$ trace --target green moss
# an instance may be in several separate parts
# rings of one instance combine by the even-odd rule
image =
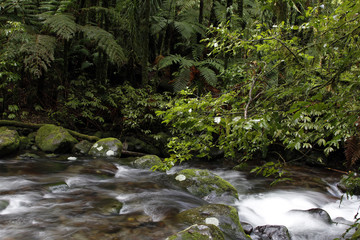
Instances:
[[[6,128],[2,128],[2,131],[0,131],[0,156],[2,156],[15,152],[19,149],[20,143],[20,138],[16,130],[10,130]]]
[[[195,224],[184,230],[178,233],[167,238],[167,240],[207,240],[209,239],[224,240],[224,235],[219,228],[214,225],[209,224],[205,224],[199,225]]]
[[[250,239],[245,233],[240,223],[237,211],[234,207],[226,205],[220,204],[212,204],[190,209],[180,213],[177,216],[178,221],[182,223],[186,223],[191,225],[196,224],[208,224],[207,220],[210,218],[215,218],[218,222],[218,226],[220,230],[228,236],[236,236],[236,239]]]
[[[68,131],[61,127],[56,126],[51,124],[47,124],[43,126],[37,131],[37,134],[35,140],[37,145],[42,151],[47,152],[69,152],[72,148],[72,147],[77,141]]]
[[[160,166],[162,165],[162,161],[161,160],[158,156],[154,155],[146,155],[136,159],[133,163],[133,164],[135,167],[136,168],[146,169],[150,169],[154,166]]]
[[[186,169],[179,172],[176,176],[183,175],[187,178],[183,181],[179,181],[181,186],[185,187],[189,191],[193,194],[202,198],[207,196],[213,192],[215,192],[218,197],[225,193],[229,193],[236,198],[238,198],[238,194],[236,189],[228,182],[220,177],[214,174],[207,170],[195,169]]]
[[[115,138],[103,138],[105,139],[101,139],[94,144],[91,148],[89,152],[90,155],[98,157],[119,157],[121,156],[122,146],[122,142],[119,140]]]

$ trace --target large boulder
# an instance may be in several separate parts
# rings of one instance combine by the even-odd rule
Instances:
[[[1,128],[0,129],[0,156],[8,155],[9,154],[14,153],[19,149],[20,143],[20,138],[16,130],[10,130],[4,127],[3,127]]]
[[[121,156],[122,148],[122,142],[119,140],[115,138],[103,138],[105,139],[101,139],[94,144],[91,148],[89,152],[89,155],[96,157],[119,157]]]
[[[150,169],[154,166],[160,166],[163,164],[161,159],[158,156],[154,155],[147,155],[140,157],[136,159],[133,163],[133,164],[135,168],[144,169]]]
[[[220,229],[224,234],[225,239],[231,239],[248,240],[252,238],[245,234],[241,224],[239,220],[238,212],[234,207],[226,205],[220,204],[211,204],[187,210],[182,212],[177,215],[179,222],[191,225],[198,224],[210,224],[214,225]]]
[[[257,239],[262,240],[268,239],[271,240],[291,240],[291,237],[288,230],[285,226],[279,225],[267,225],[263,226],[259,226],[254,229],[252,237],[253,240]]]
[[[54,153],[54,152],[59,153],[66,153],[71,152],[72,149],[74,145],[78,142],[67,130],[62,127],[56,126],[51,124],[47,124],[38,129],[35,139],[36,144],[42,151]]]
[[[224,235],[218,227],[214,225],[210,224],[196,224],[189,227],[184,230],[177,233],[167,238],[166,240],[208,240],[208,239],[225,240]]]
[[[196,169],[184,169],[176,174],[175,177],[176,182],[182,187],[188,190],[192,194],[205,200],[209,202],[214,202],[225,201],[234,202],[238,197],[238,193],[234,186],[233,187],[230,183],[213,173],[208,170]]]

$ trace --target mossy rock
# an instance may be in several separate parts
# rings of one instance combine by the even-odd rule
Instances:
[[[111,215],[118,215],[124,204],[115,199],[111,198],[104,198],[99,202],[95,204],[95,208],[101,212],[102,214],[106,215],[110,214]]]
[[[278,225],[267,225],[263,226],[259,226],[255,228],[252,234],[253,238],[257,237],[256,236],[260,238],[258,239],[267,239],[286,240],[290,240],[292,239],[290,234],[286,226]]]
[[[210,240],[208,239],[225,240],[224,235],[220,229],[216,226],[211,224],[195,224],[186,229],[175,234],[167,238],[166,240]]]
[[[238,193],[234,186],[232,186],[229,182],[225,180],[213,173],[208,170],[196,169],[184,169],[176,174],[175,179],[180,186],[188,190],[192,194],[210,202],[217,202],[221,200],[235,201],[238,197]]]
[[[178,222],[192,225],[197,224],[212,224],[216,226],[224,233],[225,239],[232,239],[247,240],[251,239],[244,231],[239,220],[238,212],[234,207],[226,205],[220,204],[211,204],[187,210],[182,212],[177,215]]]
[[[158,156],[154,155],[147,155],[140,157],[136,159],[133,163],[133,164],[135,168],[144,169],[151,169],[154,165],[160,166],[163,164],[161,159]]]
[[[119,140],[115,138],[103,138],[105,139],[101,139],[94,144],[91,148],[89,152],[89,155],[96,157],[119,157],[121,156],[122,148],[122,142]]]
[[[74,145],[72,152],[75,154],[82,155],[84,155],[88,154],[88,153],[93,145],[92,143],[86,140],[83,140]]]
[[[32,146],[34,142],[28,137],[24,136],[20,136],[20,147],[19,145],[20,150],[31,149],[31,145]]]
[[[9,154],[17,152],[19,148],[20,144],[20,138],[18,132],[15,130],[10,130],[4,127],[1,127],[0,130],[0,156],[4,156]]]
[[[38,129],[35,139],[36,144],[42,151],[54,153],[54,152],[59,153],[70,153],[74,145],[78,142],[67,130],[62,127],[56,126],[51,124],[47,124]]]
[[[0,211],[1,211],[7,208],[9,204],[9,201],[5,200],[0,200]]]

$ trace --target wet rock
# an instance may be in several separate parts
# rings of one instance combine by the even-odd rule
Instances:
[[[66,153],[70,152],[73,147],[77,142],[77,140],[65,129],[61,127],[50,124],[47,124],[38,129],[35,139],[36,144],[42,151],[46,152],[57,153]]]
[[[31,145],[32,146],[34,142],[28,137],[24,136],[20,136],[20,144],[19,149],[22,150],[27,149],[31,149]]]
[[[195,224],[186,229],[171,236],[165,239],[168,240],[205,240],[210,239],[223,240],[225,239],[223,234],[221,230],[216,226],[211,224],[203,224],[199,225]]]
[[[350,226],[354,223],[350,221],[349,221],[342,217],[338,217],[334,219],[333,218],[333,223],[336,224],[341,224],[345,225]]]
[[[133,164],[135,168],[144,169],[148,169],[150,170],[154,165],[158,166],[162,165],[162,161],[158,156],[154,155],[146,155],[141,157],[140,157],[136,159],[133,163]]]
[[[93,145],[92,143],[86,140],[83,140],[78,143],[74,145],[72,152],[75,154],[82,155],[87,155]]]
[[[40,156],[36,154],[32,153],[26,153],[22,154],[18,157],[21,159],[40,159]]]
[[[120,211],[124,204],[115,199],[111,198],[104,198],[99,202],[95,204],[95,208],[99,210],[102,214],[106,215],[110,214],[111,215],[118,215]]]
[[[20,138],[16,130],[10,130],[4,127],[1,127],[0,130],[0,156],[3,156],[17,152],[19,148],[20,144]]]
[[[4,210],[5,209],[6,209],[9,204],[9,202],[5,200],[0,200],[0,211]]]
[[[234,207],[226,205],[220,204],[211,204],[187,210],[182,212],[177,215],[177,219],[182,223],[186,223],[191,225],[198,224],[211,224],[216,226],[224,233],[225,239],[233,239],[246,240],[251,239],[245,233],[240,223],[238,213]]]
[[[245,233],[250,235],[251,234],[253,230],[253,226],[250,224],[245,222],[241,222],[241,224]]]
[[[291,240],[291,237],[288,230],[285,226],[275,225],[267,225],[263,226],[259,226],[254,229],[252,237],[253,240],[257,239],[266,240]]]
[[[192,194],[205,200],[209,202],[227,201],[232,202],[238,199],[238,194],[236,189],[230,183],[213,173],[208,170],[194,169],[186,169],[179,172],[175,175],[175,179],[178,185],[188,190]]]
[[[91,148],[89,152],[89,155],[96,157],[119,157],[121,156],[122,146],[122,142],[119,140],[115,138],[105,138],[96,142]]]
[[[314,209],[302,210],[291,210],[290,213],[296,213],[305,214],[309,215],[314,218],[322,221],[325,223],[330,224],[333,222],[330,216],[325,210],[318,208],[312,208]]]

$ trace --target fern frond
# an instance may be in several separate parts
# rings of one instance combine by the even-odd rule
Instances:
[[[345,141],[345,150],[346,164],[348,169],[352,167],[360,158],[360,139],[356,136],[352,136]]]
[[[219,71],[223,71],[224,69],[224,62],[220,59],[207,59],[205,60],[200,62],[199,66],[206,66],[210,67]]]
[[[190,77],[190,73],[191,73],[190,69],[183,69],[179,74],[176,79],[175,79],[173,84],[173,88],[175,92],[178,92],[185,89],[188,86]]]
[[[65,14],[58,14],[54,15],[46,16],[46,21],[45,19],[44,24],[50,27],[51,31],[55,33],[63,39],[69,40],[73,38],[79,29],[78,25],[76,24],[73,16]]]
[[[185,40],[190,40],[190,38],[199,33],[199,34],[204,35],[205,32],[203,27],[202,26],[198,24],[193,22],[179,21],[175,21],[174,24],[175,28],[179,33]]]
[[[25,54],[24,62],[25,68],[28,71],[34,76],[39,78],[43,72],[46,72],[54,59],[54,52],[56,45],[56,39],[53,37],[45,35],[36,35],[33,41],[25,44],[21,47],[20,51]]]
[[[86,25],[87,26],[82,26],[81,29],[86,36],[88,38],[95,41],[100,49],[102,49],[106,54],[109,58],[110,61],[118,65],[122,65],[126,60],[126,57],[122,47],[117,43],[113,35],[103,29],[102,29],[98,27]]]
[[[178,64],[180,65],[184,58],[178,54],[174,55],[170,55],[163,58],[159,63],[159,69],[160,69],[170,66],[174,64]]]
[[[153,16],[152,18],[154,22],[151,26],[151,28],[150,30],[152,35],[158,34],[160,32],[164,29],[165,29],[167,25],[169,22],[169,20],[163,17],[159,16]]]
[[[214,87],[216,85],[217,81],[217,77],[215,73],[212,69],[205,67],[198,67],[198,69],[200,72],[200,74],[208,84]]]
[[[205,46],[201,44],[194,44],[192,47],[192,56],[195,61],[197,61],[201,58],[203,57],[203,53],[205,48]]]

